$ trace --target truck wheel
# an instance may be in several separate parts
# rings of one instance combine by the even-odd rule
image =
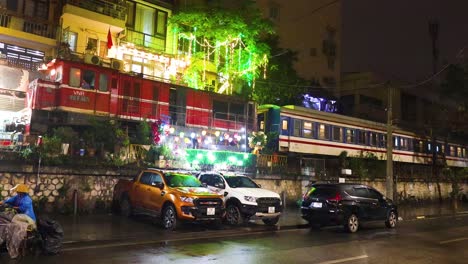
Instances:
[[[132,207],[130,202],[128,198],[127,197],[123,197],[120,203],[120,212],[123,216],[130,217],[132,214]]]
[[[177,214],[176,210],[173,205],[167,205],[169,206],[165,207],[162,218],[163,225],[166,230],[170,230],[172,231],[180,227],[180,222],[178,218],[177,219]]]
[[[239,208],[234,204],[231,204],[227,206],[226,211],[226,220],[228,224],[233,225],[239,225],[243,224],[244,220]]]
[[[266,218],[261,220],[265,223],[264,224],[271,226],[276,225],[278,223],[279,219],[279,217],[274,217],[276,218]]]

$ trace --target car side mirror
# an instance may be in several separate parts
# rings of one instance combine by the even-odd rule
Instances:
[[[224,192],[224,193],[225,198],[228,194],[228,192]]]

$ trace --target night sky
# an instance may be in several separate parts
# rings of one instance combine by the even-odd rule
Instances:
[[[371,71],[382,75],[391,80],[400,80],[412,82],[427,78],[432,74],[432,45],[427,22],[432,18],[437,18],[439,22],[439,46],[440,50],[439,69],[447,62],[456,62],[456,55],[465,45],[467,47],[464,53],[468,59],[468,0],[348,0],[342,1],[343,29],[342,72]]]

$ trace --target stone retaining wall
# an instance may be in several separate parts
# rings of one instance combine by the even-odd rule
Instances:
[[[6,168],[2,166],[0,170],[0,193],[3,199],[11,195],[9,190],[18,183],[26,183],[30,189],[29,193],[37,206],[46,211],[60,211],[66,213],[73,213],[74,203],[74,195],[77,195],[77,208],[80,213],[93,212],[97,209],[109,209],[112,200],[113,188],[119,179],[132,177],[139,171],[135,170],[118,171],[112,170],[77,170],[53,168],[42,168],[38,177],[37,168],[25,166],[18,168]],[[280,193],[286,203],[296,203],[307,190],[307,186],[310,182],[307,178],[287,179],[281,179],[277,177],[262,176],[253,179],[264,188]],[[431,182],[414,182],[398,182],[397,187],[398,192],[403,199],[418,200],[438,200],[438,184]],[[385,183],[383,179],[369,181],[359,181],[375,188],[385,194]],[[440,183],[442,199],[450,198],[452,183]],[[467,196],[468,187],[467,183],[461,183],[462,193]]]

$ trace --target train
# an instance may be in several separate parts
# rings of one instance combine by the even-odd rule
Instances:
[[[151,78],[142,74],[123,72],[117,68],[109,67],[78,61],[55,59],[43,67],[43,77],[36,79],[29,84],[26,103],[31,115],[31,121],[27,130],[29,134],[41,134],[52,127],[63,126],[85,126],[91,117],[105,117],[117,120],[124,123],[128,126],[134,126],[142,121],[154,122],[161,121],[173,127],[189,129],[200,132],[204,130],[222,132],[238,133],[255,128],[255,103],[239,96],[225,95],[207,91],[195,89],[176,84],[169,80]]]
[[[369,153],[381,160],[387,160],[387,124],[380,123],[339,114],[320,111],[298,106],[291,106],[262,105],[257,107],[257,130],[276,136],[275,151],[279,153],[319,157],[337,157],[345,150],[349,156],[359,156],[363,153]],[[461,144],[436,140],[393,126],[393,161],[397,162],[419,164],[432,164],[434,158],[445,158],[448,166],[459,167],[468,167],[468,146]]]

